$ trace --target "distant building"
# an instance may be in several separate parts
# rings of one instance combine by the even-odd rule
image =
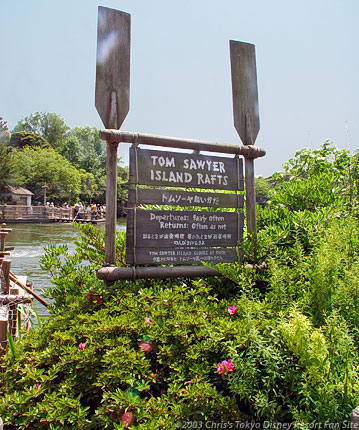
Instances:
[[[7,186],[3,192],[2,195],[3,200],[8,204],[18,205],[31,206],[33,193],[26,189],[21,187],[17,187]]]

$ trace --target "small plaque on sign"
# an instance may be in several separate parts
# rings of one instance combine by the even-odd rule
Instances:
[[[228,262],[233,262],[238,260],[237,252],[236,248],[201,248],[191,249],[193,248],[174,249],[162,248],[140,249],[126,248],[126,262],[129,264],[174,264],[172,265],[201,263],[201,261],[206,261],[218,264]]]
[[[128,195],[128,202],[133,205],[144,204],[172,206],[194,206],[205,207],[228,208],[243,208],[244,202],[244,196],[240,194],[210,193],[204,192],[192,192],[169,189],[138,189],[130,189]]]

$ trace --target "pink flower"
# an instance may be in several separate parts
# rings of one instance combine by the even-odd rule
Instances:
[[[91,300],[92,299],[92,295],[90,294],[88,294],[87,297],[88,300]]]
[[[100,306],[102,302],[101,297],[96,297],[95,299]]]
[[[153,325],[153,323],[150,319],[149,317],[145,317],[145,323]]]
[[[42,423],[47,424],[50,422],[46,420],[42,420],[42,421],[39,422]]]
[[[85,345],[82,343],[81,342],[78,346],[81,351],[83,351],[85,349]]]
[[[140,344],[140,348],[142,352],[147,353],[151,352],[151,351],[153,348],[153,344],[150,342],[143,342],[143,340]]]
[[[184,390],[182,391],[184,395],[188,394],[186,393],[188,392]]]
[[[40,384],[38,383],[35,385],[35,389],[38,389],[40,386]]]
[[[225,360],[220,363],[218,363],[217,372],[218,373],[226,374],[234,371],[234,366],[231,361],[231,359],[230,359],[227,361]]]
[[[230,307],[228,307],[228,311],[230,315],[234,315],[236,312],[236,306],[234,305]]]
[[[190,379],[190,381],[185,382],[185,385],[193,384],[193,383]]]
[[[132,412],[127,411],[122,414],[121,420],[123,425],[125,426],[129,426],[131,423],[133,419],[133,415]]]

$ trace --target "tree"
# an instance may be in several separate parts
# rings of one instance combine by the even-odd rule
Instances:
[[[93,177],[91,174],[75,168],[70,162],[51,148],[33,148],[26,146],[23,150],[14,152],[13,155],[13,162],[16,167],[13,173],[14,179],[18,185],[25,187],[34,193],[36,199],[40,199],[42,195],[42,186],[46,183],[48,187],[47,192],[49,199],[59,202],[69,201],[73,202],[77,200],[84,187],[89,181],[93,181]]]
[[[7,121],[0,117],[0,142],[7,143],[8,143],[9,139],[9,132],[8,128]]]
[[[5,121],[3,117],[0,117],[0,131],[8,131],[8,125],[6,119]]]
[[[80,164],[81,148],[79,141],[76,136],[69,136],[64,143],[64,144],[60,152],[61,155],[71,162],[74,166],[79,167]]]
[[[0,142],[0,192],[4,190],[5,187],[9,184],[11,171],[11,166],[9,154],[8,147],[5,142]]]
[[[11,166],[9,160],[9,146],[8,148],[9,140],[9,135],[7,122],[0,116],[0,192],[3,191],[6,186],[9,182],[11,170]]]
[[[65,141],[70,128],[65,122],[63,118],[54,113],[35,112],[19,121],[16,125],[13,131],[16,132],[23,131],[31,133],[35,133],[39,135],[49,143],[54,149],[59,150],[61,149]]]
[[[10,141],[9,143],[11,147],[16,148],[20,148],[20,149],[26,146],[37,147],[49,147],[49,145],[44,138],[40,135],[36,133],[23,131],[19,131],[21,132],[13,132],[11,135]]]
[[[98,130],[94,127],[87,126],[81,127],[76,127],[72,128],[68,135],[67,140],[64,145],[62,153],[67,158],[77,167],[93,173],[94,175],[105,167],[105,147],[104,142],[100,139]]]

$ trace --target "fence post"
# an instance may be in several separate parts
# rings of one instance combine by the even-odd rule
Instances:
[[[1,290],[2,294],[6,295],[9,294],[9,288],[10,282],[9,278],[11,266],[11,261],[9,260],[4,259],[2,263],[2,268],[3,276],[1,282]]]
[[[359,406],[353,410],[351,418],[351,429],[359,429]]]
[[[0,356],[4,354],[5,354],[7,347],[7,336],[8,324],[8,320],[5,318],[1,318],[0,321]]]

